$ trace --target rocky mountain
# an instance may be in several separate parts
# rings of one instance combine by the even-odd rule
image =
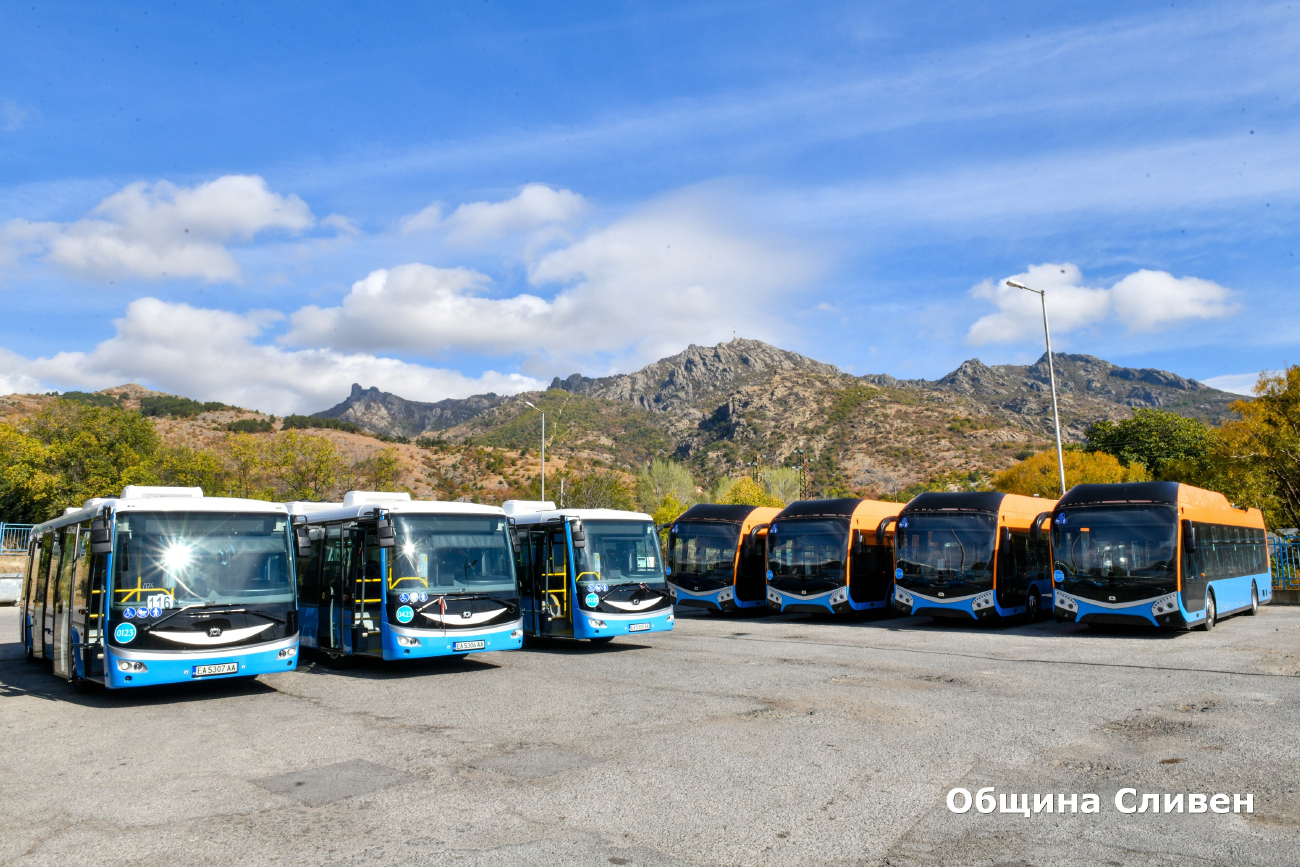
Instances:
[[[349,397],[330,409],[313,414],[317,417],[336,419],[353,423],[368,431],[385,435],[413,438],[425,434],[432,434],[462,423],[504,402],[506,398],[490,393],[462,399],[447,399],[433,403],[413,401],[382,391],[375,387],[364,388],[354,383]]]
[[[355,386],[348,400],[319,415],[352,421],[374,432],[411,437],[437,435],[450,441],[519,449],[535,446],[540,436],[540,416],[523,403],[526,398],[547,412],[548,449],[629,468],[657,454],[670,454],[688,463],[703,481],[753,465],[805,465],[823,489],[882,494],[937,477],[979,477],[1002,468],[1051,442],[1051,401],[1046,355],[1031,365],[987,365],[973,358],[938,380],[899,380],[884,374],[857,377],[807,357],[752,340],[735,340],[712,347],[694,346],[630,374],[597,378],[575,374],[554,380],[546,393],[506,397],[486,395],[429,404]],[[1122,419],[1140,407],[1158,407],[1216,423],[1229,416],[1236,397],[1165,371],[1120,367],[1088,355],[1055,354],[1054,358],[1063,434],[1068,441],[1081,441],[1087,426],[1098,419]]]

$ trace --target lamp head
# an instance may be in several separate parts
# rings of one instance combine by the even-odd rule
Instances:
[[[1011,287],[1033,292],[1036,294],[1043,294],[1042,291],[1033,289],[1015,281],[1010,280],[1006,280],[1006,284]]]

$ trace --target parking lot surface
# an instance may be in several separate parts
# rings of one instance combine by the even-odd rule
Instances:
[[[1049,622],[996,628],[937,624],[924,617],[847,623],[802,617],[679,617],[675,631],[597,646],[532,642],[522,651],[415,663],[363,663],[338,671],[305,658],[298,671],[244,682],[82,695],[18,653],[16,611],[0,608],[0,678],[0,864],[343,864],[526,865],[1296,864],[1300,835],[1300,608],[1278,607],[1224,621],[1211,634],[1095,629]],[[1097,793],[1100,814],[952,814],[944,798],[956,786],[1008,793]],[[1119,814],[1112,798],[1121,787],[1160,793],[1253,793],[1254,813]]]

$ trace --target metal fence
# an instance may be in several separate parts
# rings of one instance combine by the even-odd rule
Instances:
[[[1281,590],[1300,590],[1300,542],[1294,541],[1278,541],[1270,540],[1270,553],[1272,565],[1272,579],[1274,588]]]
[[[26,554],[30,536],[33,525],[29,524],[17,524],[0,522],[0,554]]]

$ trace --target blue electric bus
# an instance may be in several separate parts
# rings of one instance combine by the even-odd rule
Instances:
[[[888,612],[893,589],[892,578],[893,557],[888,528],[901,508],[900,504],[864,499],[848,498],[840,499],[797,501],[790,504],[772,519],[767,535],[767,603],[773,612],[848,613],[877,610]]]
[[[912,499],[898,515],[895,534],[894,606],[903,613],[964,620],[979,620],[1023,616],[1034,621],[1051,609],[1053,588],[1048,538],[1041,528],[1057,501],[993,492],[926,492]]]
[[[672,524],[668,534],[666,571],[668,575],[667,588],[678,606],[697,607],[714,613],[765,607],[766,533],[770,522],[780,512],[778,508],[720,504],[696,504],[680,515]]]
[[[552,501],[508,501],[502,506],[513,519],[521,542],[518,556],[524,628],[528,635],[563,637],[605,642],[619,635],[672,630],[675,618],[672,597],[668,592],[658,533],[649,514],[607,509],[557,509]]]
[[[48,659],[56,675],[71,680],[80,692],[95,683],[113,689],[189,681],[253,676],[295,669],[298,649],[297,609],[293,579],[294,553],[288,512],[282,505],[258,501],[204,496],[200,488],[127,486],[120,497],[93,499],[33,528],[21,606],[20,632],[27,660]]]
[[[1063,497],[1052,513],[1051,531],[1055,585],[1054,614],[1060,619],[1092,624],[1138,624],[1176,628],[1212,628],[1219,618],[1234,613],[1256,614],[1260,604],[1272,601],[1272,581],[1262,513],[1257,509],[1237,509],[1221,494],[1174,482],[1078,484]]]
[[[407,493],[348,491],[342,504],[288,503],[296,527],[304,528],[310,543],[309,553],[298,561],[298,586],[303,646],[317,649],[333,664],[349,656],[394,659],[455,655],[521,648],[523,636],[514,555],[515,536],[501,508],[456,502],[413,501]]]

